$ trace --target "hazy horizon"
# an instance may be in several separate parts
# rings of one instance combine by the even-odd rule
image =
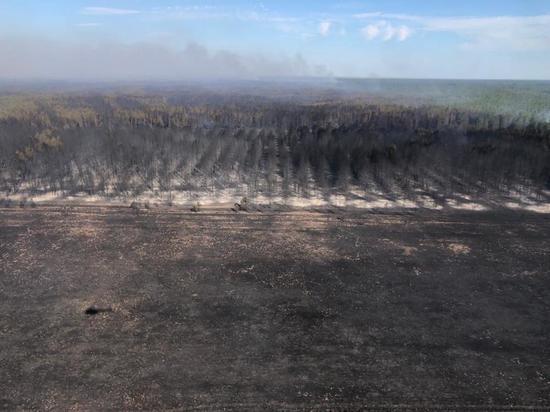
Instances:
[[[108,2],[97,0],[58,1],[53,4],[31,0],[0,1],[0,80],[135,81],[178,81],[194,79],[222,79],[307,78],[415,79],[550,80],[550,3],[541,0],[467,1],[451,5],[435,1],[325,1],[309,2],[232,0],[228,2],[213,0],[207,2],[168,0],[119,0]]]
[[[183,85],[203,85],[224,83],[229,85],[262,83],[283,84],[314,84],[319,87],[324,82],[329,87],[343,81],[380,82],[436,82],[440,83],[451,82],[462,82],[513,83],[517,82],[526,83],[550,83],[550,79],[495,78],[450,78],[443,77],[439,78],[405,77],[357,77],[335,76],[258,76],[237,78],[225,77],[204,77],[173,79],[145,78],[127,79],[107,79],[51,78],[46,77],[26,78],[18,78],[0,77],[0,86],[11,85],[43,86],[54,85],[79,86],[114,86],[118,85],[125,86],[142,86]]]

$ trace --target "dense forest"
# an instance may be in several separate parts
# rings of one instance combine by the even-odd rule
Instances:
[[[323,196],[364,192],[411,198],[423,193],[439,200],[457,193],[479,196],[489,192],[503,193],[518,190],[541,195],[550,188],[550,124],[539,118],[520,113],[473,110],[442,104],[400,104],[385,101],[375,102],[351,96],[321,94],[308,99],[282,95],[267,97],[243,93],[218,93],[198,89],[185,92],[126,92],[6,93],[0,96],[0,190],[7,195],[18,192],[33,194],[46,192],[136,196],[144,192],[210,191],[232,188],[247,196]]]

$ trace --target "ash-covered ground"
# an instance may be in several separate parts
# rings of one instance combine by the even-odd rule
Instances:
[[[239,213],[212,209],[196,213],[165,209],[138,211],[120,207],[76,206],[40,206],[33,209],[0,209],[0,409],[87,410],[164,410],[355,409],[364,408],[461,410],[469,408],[502,410],[506,408],[543,409],[550,407],[550,215],[507,211],[473,212],[415,211],[356,212],[343,210]],[[91,307],[108,310],[90,316],[84,312]]]

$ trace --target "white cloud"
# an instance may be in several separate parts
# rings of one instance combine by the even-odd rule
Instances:
[[[318,29],[321,36],[328,36],[332,28],[333,24],[331,21],[323,21],[319,23],[319,25]]]
[[[412,33],[412,30],[407,26],[401,25],[397,30],[397,37],[399,41],[403,41],[410,37]]]
[[[422,22],[426,31],[436,32],[452,32],[466,39],[464,46],[472,48],[491,49],[537,50],[550,49],[550,15],[528,17],[513,17],[507,16],[483,18],[472,17],[468,18],[428,18]]]
[[[410,37],[412,33],[412,29],[407,26],[403,25],[399,26],[395,26],[388,22],[384,20],[380,20],[372,24],[370,24],[362,28],[360,31],[364,38],[368,40],[372,40],[380,38],[385,41],[389,41],[395,39],[399,41],[403,41]]]
[[[106,7],[86,7],[82,10],[82,14],[89,15],[128,15],[139,14],[140,12],[139,10],[129,9],[112,8]]]
[[[379,26],[375,24],[371,24],[361,29],[361,32],[366,39],[368,40],[372,40],[379,36],[380,32],[380,30]]]
[[[211,21],[234,21],[246,23],[262,24],[280,32],[297,35],[302,38],[311,38],[318,34],[325,36],[329,35],[335,28],[334,22],[330,20],[324,20],[319,23],[312,19],[307,19],[300,17],[285,15],[269,11],[261,3],[254,9],[238,9],[220,6],[204,5],[186,5],[159,7],[159,6],[141,10],[104,7],[86,7],[81,10],[82,15],[104,15],[109,16],[140,15],[156,21],[172,20],[179,21],[194,21],[198,20]]]
[[[488,50],[492,49],[515,50],[550,50],[550,15],[526,16],[463,17],[436,17],[389,13],[375,12],[369,13],[354,14],[355,18],[368,20],[377,19],[384,19],[392,21],[405,21],[414,26],[415,30],[427,32],[446,32],[455,34],[464,40],[463,47],[470,49],[479,49]],[[411,35],[410,29],[406,26],[402,26],[398,32],[398,39],[405,39]],[[379,22],[370,24],[366,27],[379,25]]]
[[[146,11],[142,14],[148,14],[160,20],[239,20],[245,22],[250,22],[276,24],[285,24],[298,23],[302,20],[300,18],[280,15],[263,11],[251,10],[236,10],[229,8],[203,5],[199,6],[195,5],[193,6],[180,6],[156,7],[148,12]]]
[[[159,21],[170,20],[193,21],[197,20],[212,21],[234,21],[246,23],[261,24],[272,29],[285,33],[298,35],[301,37],[313,37],[318,30],[317,26],[311,25],[306,27],[306,22],[302,18],[277,14],[268,11],[260,5],[258,9],[248,10],[234,9],[225,7],[211,6],[182,6],[156,7],[149,11],[143,11],[142,14],[147,15],[152,18]]]

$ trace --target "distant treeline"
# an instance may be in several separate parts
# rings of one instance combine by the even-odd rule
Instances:
[[[522,115],[499,115],[439,106],[404,107],[399,105],[369,104],[349,100],[306,103],[278,101],[241,96],[216,100],[215,96],[185,95],[68,95],[32,96],[17,95],[0,97],[0,190],[7,192],[47,190],[111,194],[138,194],[145,191],[206,190],[246,186],[250,197],[257,193],[282,195],[347,192],[356,187],[408,196],[423,192],[434,195],[458,192],[480,194],[487,190],[504,191],[519,187],[535,191],[550,187],[550,125]]]

